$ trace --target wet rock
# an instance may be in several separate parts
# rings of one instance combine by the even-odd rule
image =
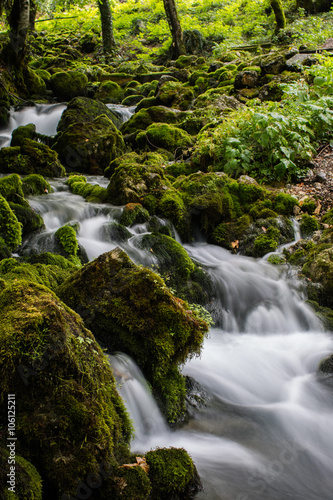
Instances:
[[[319,366],[319,371],[324,374],[327,374],[332,375],[333,373],[333,355],[330,356],[322,360]]]
[[[56,291],[65,303],[80,313],[86,325],[91,327],[95,335],[112,351],[118,350],[126,353],[133,357],[140,367],[150,383],[155,393],[163,403],[168,420],[175,421],[182,417],[185,411],[185,384],[184,379],[178,370],[178,365],[184,361],[190,353],[194,354],[199,351],[207,326],[194,312],[189,310],[188,304],[174,297],[165,285],[164,281],[152,271],[135,265],[123,251],[117,249],[102,255],[92,262],[84,266]]]
[[[258,83],[259,79],[259,74],[255,71],[241,71],[236,75],[234,85],[235,89],[253,88],[254,86],[255,88]]]
[[[67,72],[59,72],[52,75],[50,82],[51,88],[55,95],[59,101],[68,101],[77,96],[85,96],[87,92],[88,79],[85,74],[77,71],[71,71]]]

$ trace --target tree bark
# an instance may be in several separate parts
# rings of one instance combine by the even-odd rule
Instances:
[[[34,0],[30,0],[30,6],[29,25],[29,29],[32,31],[36,30],[35,29],[35,22],[37,11],[36,1]]]
[[[179,19],[176,5],[174,0],[163,0],[165,12],[172,36],[173,42],[173,52],[172,57],[177,58],[181,55],[186,54],[185,44],[184,43],[182,30]]]
[[[26,39],[29,27],[30,9],[30,0],[14,0],[11,10],[8,17],[8,20],[10,28],[10,43],[6,48],[6,53],[8,62],[13,65],[19,67],[23,61],[25,55],[26,43]]]
[[[103,46],[103,50],[106,55],[111,53],[116,44],[115,41],[113,31],[113,22],[111,10],[109,0],[98,0],[98,5],[100,13],[102,30]]]
[[[271,0],[271,5],[275,15],[276,25],[275,30],[275,34],[277,34],[280,30],[285,28],[286,26],[286,21],[284,12],[281,0]]]

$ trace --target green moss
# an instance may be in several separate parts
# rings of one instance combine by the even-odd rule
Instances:
[[[22,228],[16,216],[3,196],[0,195],[0,236],[4,241],[6,245],[10,251],[15,251],[22,241]]]
[[[162,148],[174,154],[176,158],[181,155],[182,152],[193,145],[194,141],[192,137],[184,131],[175,126],[164,123],[154,123],[149,125],[145,132],[141,132],[137,135],[136,140],[137,144],[142,148],[146,147],[149,149],[155,150],[158,148]]]
[[[303,202],[301,206],[303,212],[307,212],[311,216],[314,212],[316,208],[316,204],[315,200],[308,198],[306,198]]]
[[[170,81],[166,81],[158,90],[157,96],[158,103],[167,106],[184,111],[188,110],[194,98],[194,93],[192,89],[187,87],[184,87],[182,83],[178,82]]]
[[[78,262],[77,254],[78,248],[78,243],[76,237],[76,233],[73,227],[69,226],[70,225],[65,225],[58,229],[55,234],[56,239],[58,240],[63,250],[65,257],[76,263]]]
[[[272,255],[267,258],[268,262],[273,265],[282,265],[286,264],[286,258],[280,255]]]
[[[75,97],[80,96],[85,96],[87,91],[88,78],[84,73],[73,71],[66,72],[60,72],[56,73],[51,76],[50,85],[53,92],[56,97],[61,101],[63,100],[66,101],[70,100]]]
[[[106,81],[101,83],[95,95],[95,98],[105,103],[119,103],[123,100],[124,96],[124,92],[122,88],[115,82],[110,81]]]
[[[12,174],[5,177],[0,178],[0,194],[9,202],[20,204],[27,206],[28,204],[26,200],[24,200],[24,195],[22,182],[19,175],[15,174]]]
[[[152,485],[152,497],[157,500],[163,500],[167,498],[191,498],[194,493],[202,488],[199,477],[192,459],[184,449],[172,448],[162,448],[146,453],[146,460],[149,466],[149,475]]]
[[[34,466],[29,462],[17,454],[15,457],[15,493],[8,490],[9,486],[7,482],[9,479],[7,475],[9,473],[10,467],[9,462],[8,464],[9,454],[8,449],[0,447],[0,470],[4,472],[0,476],[0,488],[4,495],[3,500],[42,500],[42,483],[40,475]]]
[[[159,198],[166,189],[170,187],[170,183],[165,176],[165,170],[158,165],[165,161],[162,156],[148,153],[149,154],[140,156],[136,154],[125,155],[117,161],[118,166],[112,166],[113,174],[111,177],[110,182],[107,188],[107,201],[112,204],[121,205],[129,203],[142,203],[146,196],[152,193]]]
[[[0,260],[6,259],[10,257],[11,255],[11,253],[3,238],[1,236],[0,238]]]
[[[102,115],[106,115],[114,124],[118,129],[120,125],[120,119],[104,104],[97,100],[84,97],[76,97],[69,102],[61,117],[57,127],[58,132],[65,132],[69,126],[79,122],[84,123],[90,122]]]
[[[38,255],[33,255],[25,258],[24,260],[29,263],[34,264],[38,263],[53,266],[57,266],[61,269],[65,270],[69,269],[73,269],[77,266],[70,261],[61,255],[55,254],[49,252],[45,252]]]
[[[22,236],[26,236],[37,230],[45,228],[43,218],[29,206],[24,206],[20,204],[14,203],[9,203],[10,208],[11,208],[20,224],[22,225]]]
[[[151,491],[151,486],[149,478],[147,474],[141,466],[134,466],[130,467],[122,466],[115,471],[115,476],[114,483],[110,492],[110,498],[114,500],[147,500]]]
[[[172,387],[167,384],[168,374],[178,369],[178,365],[190,355],[198,354],[207,327],[206,323],[200,320],[194,312],[190,311],[187,303],[174,297],[167,288],[163,280],[153,272],[133,264],[127,255],[119,249],[115,249],[86,265],[58,288],[57,293],[74,310],[80,310],[81,316],[97,337],[112,351],[119,350],[132,356],[140,366],[155,392],[163,401],[167,418],[172,422],[183,416],[184,403],[182,386]],[[175,399],[175,391],[178,395],[177,403],[172,403]],[[170,392],[171,402],[167,401]]]
[[[124,226],[133,226],[131,225],[147,222],[149,218],[149,212],[143,208],[141,204],[137,203],[128,203],[124,208],[120,219],[120,223]]]
[[[299,265],[304,264],[304,262],[306,258],[306,253],[304,249],[302,248],[300,248],[291,254],[288,260],[288,262],[292,265]]]
[[[5,174],[15,172],[24,175],[35,173],[48,177],[61,177],[65,175],[65,169],[60,163],[56,152],[52,150],[47,146],[27,138],[22,140],[21,146],[2,148],[0,151],[0,172]]]
[[[31,139],[35,139],[36,135],[36,127],[35,125],[31,123],[31,124],[20,126],[13,131],[10,146],[21,146],[23,139],[27,138]]]
[[[301,220],[300,227],[301,231],[304,236],[308,236],[312,234],[314,232],[319,229],[320,225],[316,218],[313,217],[307,214],[303,214]]]
[[[149,126],[157,122],[162,123],[174,124],[180,119],[179,112],[172,111],[166,107],[162,106],[151,106],[153,107],[141,109],[137,112],[126,122],[122,125],[120,130],[124,135],[133,133],[139,130],[145,130]]]
[[[293,211],[295,206],[298,204],[297,199],[292,196],[284,193],[280,193],[275,196],[274,205],[274,210],[278,213],[284,215],[293,215]]]
[[[122,136],[113,123],[106,115],[100,115],[92,121],[73,123],[63,132],[57,134],[55,143],[53,147],[58,153],[60,159],[66,167],[69,172],[72,171],[94,174],[102,174],[112,160],[124,153],[125,147],[124,141]]]
[[[108,222],[103,225],[101,229],[101,233],[102,239],[107,241],[120,243],[128,241],[128,240],[132,235],[125,226],[116,222]]]
[[[36,174],[32,174],[27,176],[23,179],[22,184],[23,191],[25,196],[36,195],[40,195],[53,192],[51,185],[40,175]]]
[[[262,257],[267,253],[275,251],[277,248],[277,241],[268,235],[264,234],[257,237],[254,242],[253,255],[256,257]]]
[[[24,82],[26,87],[29,94],[29,95],[36,96],[45,96],[46,94],[46,85],[44,81],[35,71],[28,67],[24,69]]]
[[[0,384],[0,426],[5,427],[6,423],[7,392],[16,393],[16,434],[20,447],[20,452],[36,467],[42,478],[45,491],[51,491],[58,498],[65,493],[75,495],[77,485],[76,478],[84,480],[88,474],[98,473],[101,464],[109,464],[111,468],[120,465],[129,458],[128,444],[131,434],[131,425],[121,400],[116,390],[114,378],[106,358],[90,332],[86,330],[80,317],[67,307],[47,288],[25,281],[16,281],[0,293],[0,306],[2,317],[0,328],[1,349],[0,354],[1,379]],[[108,483],[114,478],[112,473],[110,479],[103,481],[99,490],[101,495],[105,495]]]

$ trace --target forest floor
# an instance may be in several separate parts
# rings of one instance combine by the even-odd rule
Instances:
[[[332,207],[333,203],[333,148],[330,144],[326,144],[319,147],[316,155],[312,161],[313,168],[309,170],[305,179],[301,183],[294,185],[289,188],[288,193],[296,196],[301,205],[304,199],[308,197],[314,198],[317,202],[317,206],[315,214],[322,216]]]

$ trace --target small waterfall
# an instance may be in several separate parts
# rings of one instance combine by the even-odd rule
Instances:
[[[106,104],[108,108],[112,111],[121,119],[123,123],[130,119],[131,117],[135,112],[136,106],[126,106],[118,104]]]
[[[43,104],[37,104],[34,106],[28,106],[16,111],[13,108],[11,111],[9,123],[6,129],[0,130],[0,147],[6,147],[10,145],[11,137],[12,133],[17,127],[31,123],[35,123],[37,133],[52,136],[56,135],[56,129],[62,113],[67,106],[64,104],[55,104],[51,105]]]
[[[263,261],[231,254],[226,250],[217,246],[200,243],[184,246],[191,256],[206,267],[216,285],[216,299],[210,306],[215,322],[225,330],[229,332],[241,332],[256,333],[262,335],[269,333],[289,333],[297,331],[322,329],[320,322],[303,300],[299,289],[301,285],[295,280],[288,282],[285,275],[285,271],[277,266],[273,266]]]
[[[122,353],[118,353],[113,355],[108,355],[118,386],[118,390],[124,401],[133,421],[135,430],[135,438],[132,444],[132,447],[140,446],[144,442],[159,435],[169,436],[170,432],[155,401],[150,392],[149,387],[141,371],[134,361],[128,356]]]

